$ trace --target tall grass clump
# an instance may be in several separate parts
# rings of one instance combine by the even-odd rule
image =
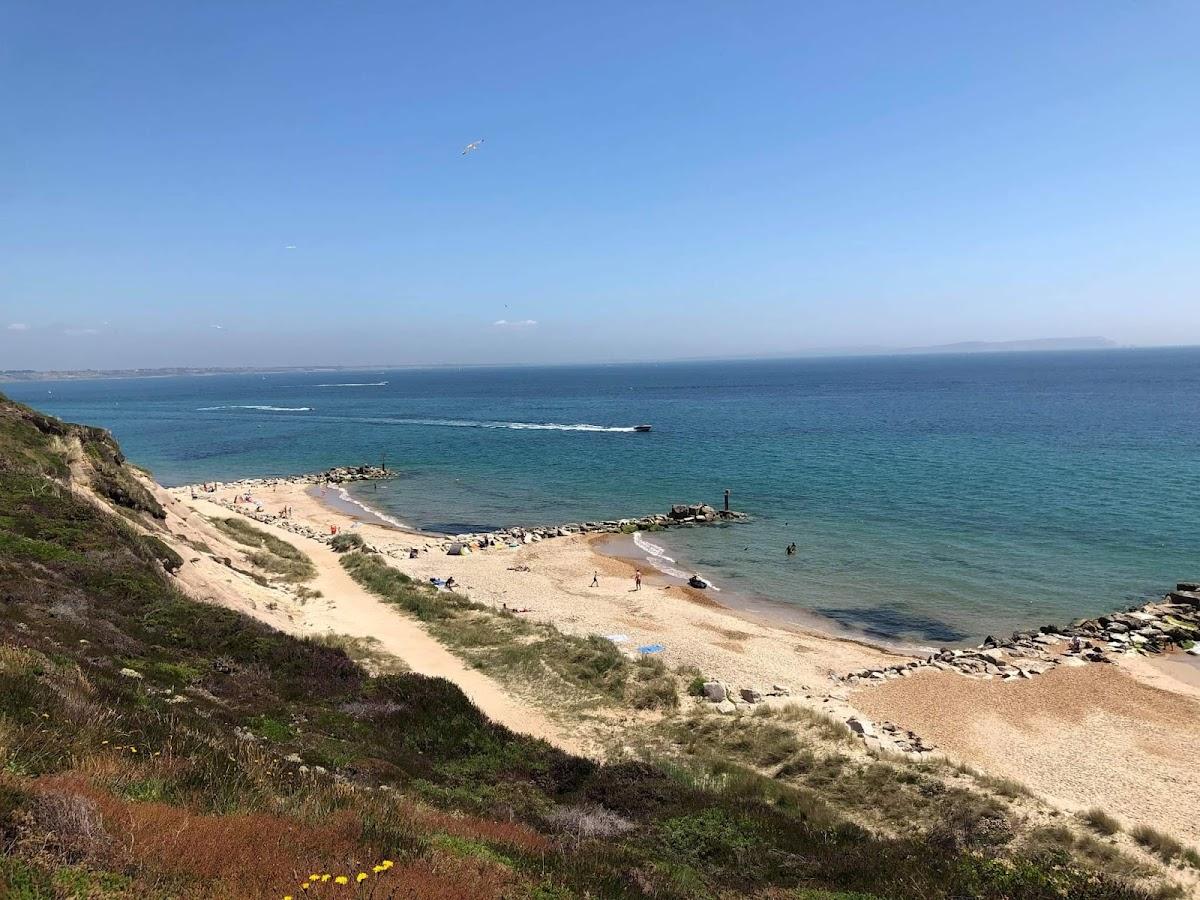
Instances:
[[[1130,833],[1131,837],[1140,845],[1165,861],[1170,861],[1182,855],[1185,850],[1184,845],[1174,838],[1152,827],[1145,825],[1141,825],[1134,828]]]
[[[227,517],[212,520],[217,528],[237,542],[252,550],[245,555],[252,564],[271,575],[288,582],[300,582],[312,579],[316,574],[316,568],[308,556],[285,540],[251,525],[241,517]]]
[[[1094,807],[1081,814],[1082,820],[1091,828],[1102,835],[1109,836],[1119,833],[1122,829],[1119,821],[1099,807]]]

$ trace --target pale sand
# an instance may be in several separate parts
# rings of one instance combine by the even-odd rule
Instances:
[[[309,524],[328,534],[330,524],[360,533],[367,542],[388,554],[388,562],[417,579],[454,577],[460,590],[479,603],[531,609],[529,616],[573,635],[626,635],[620,646],[632,652],[642,645],[663,644],[666,649],[658,656],[669,665],[696,665],[705,675],[741,687],[770,688],[776,682],[797,692],[836,693],[829,674],[898,662],[908,658],[852,640],[750,621],[706,599],[703,592],[669,585],[645,569],[642,591],[633,591],[633,565],[594,553],[587,535],[555,538],[515,548],[497,547],[462,556],[449,556],[441,549],[442,539],[390,526],[363,524],[351,530],[354,518],[323,503],[318,490],[302,484],[279,485],[277,489],[252,487],[251,494],[268,513],[278,513],[285,504],[293,508],[293,520]],[[238,491],[226,487],[212,496],[228,500]],[[426,548],[416,560],[406,558],[411,547]],[[593,572],[599,572],[600,587],[590,587]],[[305,548],[321,545],[316,541],[304,541]]]
[[[855,691],[850,701],[867,714],[897,722],[931,740],[954,757],[991,774],[1017,779],[1040,795],[1068,809],[1081,810],[1100,805],[1128,826],[1146,823],[1194,844],[1200,840],[1200,782],[1195,771],[1200,755],[1200,700],[1186,693],[1162,690],[1140,681],[1124,667],[1086,664],[1058,667],[1039,677],[1010,683],[972,679],[957,674],[926,669],[918,675]]]

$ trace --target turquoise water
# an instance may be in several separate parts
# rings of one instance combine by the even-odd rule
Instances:
[[[403,477],[358,491],[363,500],[422,528],[453,531],[642,514],[682,500],[720,503],[723,488],[732,490],[733,505],[754,515],[751,524],[650,535],[684,569],[701,571],[732,596],[767,597],[811,611],[874,637],[937,643],[1100,612],[1165,590],[1179,579],[1200,577],[1200,348],[974,356],[927,356],[553,368],[370,371],[11,384],[4,391],[63,418],[111,427],[130,456],[168,483],[298,472],[385,458]],[[642,421],[655,426],[649,435],[627,430]],[[782,552],[791,540],[799,546],[795,557]]]

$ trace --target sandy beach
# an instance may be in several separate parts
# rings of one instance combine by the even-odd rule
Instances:
[[[446,537],[426,534],[384,520],[342,499],[337,489],[296,482],[226,485],[192,499],[189,487],[169,491],[181,506],[206,516],[227,515],[236,495],[252,496],[240,509],[278,515],[288,507],[291,520],[327,535],[333,528],[359,534],[399,569],[420,580],[453,578],[459,590],[478,602],[511,608],[572,634],[606,636],[632,655],[643,645],[663,645],[659,656],[670,666],[688,665],[735,687],[788,687],[794,699],[845,720],[852,715],[909,729],[954,760],[1020,782],[1068,811],[1103,805],[1125,822],[1164,828],[1194,843],[1200,836],[1192,812],[1200,803],[1200,785],[1190,776],[1200,735],[1200,687],[1189,682],[1190,661],[1121,658],[1117,664],[1061,666],[1035,678],[1011,683],[928,669],[909,677],[863,686],[834,682],[832,675],[907,662],[905,654],[814,631],[754,621],[718,604],[710,594],[675,585],[647,570],[640,590],[634,590],[633,563],[596,552],[597,536],[574,535],[510,547],[500,545],[457,557],[446,554]],[[253,613],[297,633],[340,632],[374,637],[416,669],[463,682],[492,718],[578,750],[585,749],[569,725],[526,698],[513,697],[485,675],[471,671],[412,622],[362,592],[343,572],[334,553],[320,542],[278,530],[283,537],[310,554],[318,568],[322,598],[268,610],[263,601]],[[255,596],[255,585],[242,583],[230,596]]]
[[[292,521],[305,523],[326,534],[333,527],[357,533],[389,557],[392,564],[416,579],[454,578],[460,590],[478,602],[530,610],[522,615],[552,623],[565,633],[618,637],[618,645],[635,653],[637,647],[662,643],[661,658],[669,665],[694,665],[708,676],[739,686],[783,685],[797,692],[828,693],[830,674],[863,667],[892,664],[906,657],[856,641],[751,621],[722,606],[704,592],[676,585],[649,569],[644,569],[642,590],[634,590],[634,564],[597,553],[592,546],[603,537],[583,535],[556,538],[513,548],[498,546],[462,556],[448,556],[443,549],[446,538],[388,524],[339,500],[338,489],[284,482],[248,489],[255,502],[244,506],[247,512],[261,504],[264,512],[277,513],[290,506]],[[212,507],[248,490],[244,487],[224,486],[191,502],[189,488],[174,489],[171,494],[213,516]],[[303,545],[307,551],[319,544],[310,540]],[[411,549],[419,550],[417,558],[409,559]],[[590,586],[595,573],[600,584]]]

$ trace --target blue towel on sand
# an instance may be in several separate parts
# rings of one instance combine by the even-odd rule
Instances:
[[[645,654],[661,652],[666,648],[661,644],[648,644],[650,645],[645,645],[638,648],[638,652]]]

